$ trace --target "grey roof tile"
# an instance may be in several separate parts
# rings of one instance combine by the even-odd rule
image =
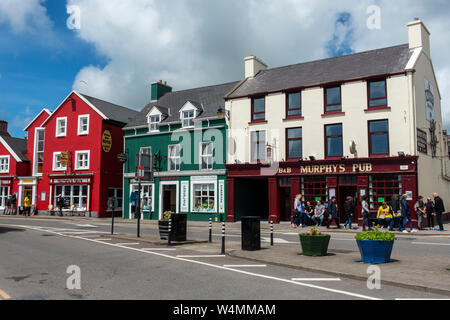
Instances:
[[[5,141],[17,155],[21,160],[22,161],[29,161],[29,160],[25,155],[27,152],[27,140],[25,139],[16,138],[12,137],[9,135],[1,135],[1,136]]]
[[[296,88],[319,85],[328,83],[394,73],[404,71],[407,64],[412,54],[407,43],[397,46],[363,52],[320,60],[264,70],[259,73],[252,79],[248,79],[244,82],[235,90],[230,93],[226,98],[233,98],[258,94],[262,93],[282,91],[282,90]]]

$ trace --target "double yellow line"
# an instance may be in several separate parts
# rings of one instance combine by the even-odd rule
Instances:
[[[7,300],[11,298],[7,293],[0,289],[0,300],[3,300],[1,299]]]

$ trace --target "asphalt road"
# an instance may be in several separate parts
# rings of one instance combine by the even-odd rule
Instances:
[[[42,221],[1,218],[0,223],[0,298],[23,299],[94,299],[183,300],[251,300],[364,299],[395,299],[412,298],[416,299],[447,298],[442,296],[411,290],[383,285],[380,290],[369,290],[365,282],[345,279],[335,279],[319,274],[270,265],[260,265],[236,258],[226,256],[206,255],[182,247],[170,248],[163,247],[155,248],[148,244],[107,238],[100,236],[109,231],[109,227],[103,223],[79,223],[64,221]],[[79,266],[81,289],[67,289],[67,280],[72,274],[67,273],[69,266]],[[117,225],[117,231],[127,233],[135,227],[131,225]],[[151,228],[143,226],[143,233],[157,232]],[[200,230],[193,230],[196,235],[200,234]],[[284,238],[290,239],[291,235],[283,235]],[[341,244],[338,239],[332,243]]]

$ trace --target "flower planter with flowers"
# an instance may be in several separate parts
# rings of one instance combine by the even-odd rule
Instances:
[[[395,239],[395,234],[388,232],[381,232],[375,227],[373,231],[364,232],[356,235],[356,239],[361,256],[361,261],[365,263],[378,264],[387,263],[391,262],[391,255]]]
[[[186,241],[187,235],[187,214],[175,214],[170,211],[166,211],[163,215],[163,219],[158,222],[160,237],[161,240],[168,240],[169,232],[169,219],[172,218],[171,233],[170,232],[171,241]]]
[[[299,235],[303,253],[303,255],[308,256],[326,256],[330,239],[330,235],[323,234],[313,227],[308,233]]]

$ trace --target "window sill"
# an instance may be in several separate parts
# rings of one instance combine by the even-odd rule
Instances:
[[[289,116],[284,119],[283,120],[283,121],[298,120],[304,120],[304,116],[300,115],[296,116]]]
[[[296,163],[302,160],[302,158],[290,158],[285,161],[287,163]]]
[[[345,116],[345,112],[339,111],[329,111],[331,112],[327,112],[321,115],[322,118],[326,117],[339,116]]]
[[[387,106],[379,106],[375,107],[369,107],[369,108],[364,110],[365,113],[377,111],[390,111],[391,109],[391,107]]]
[[[388,154],[370,154],[369,157],[372,158],[388,158],[391,156]]]
[[[266,124],[269,122],[266,120],[254,120],[248,123],[249,125],[258,124]]]

